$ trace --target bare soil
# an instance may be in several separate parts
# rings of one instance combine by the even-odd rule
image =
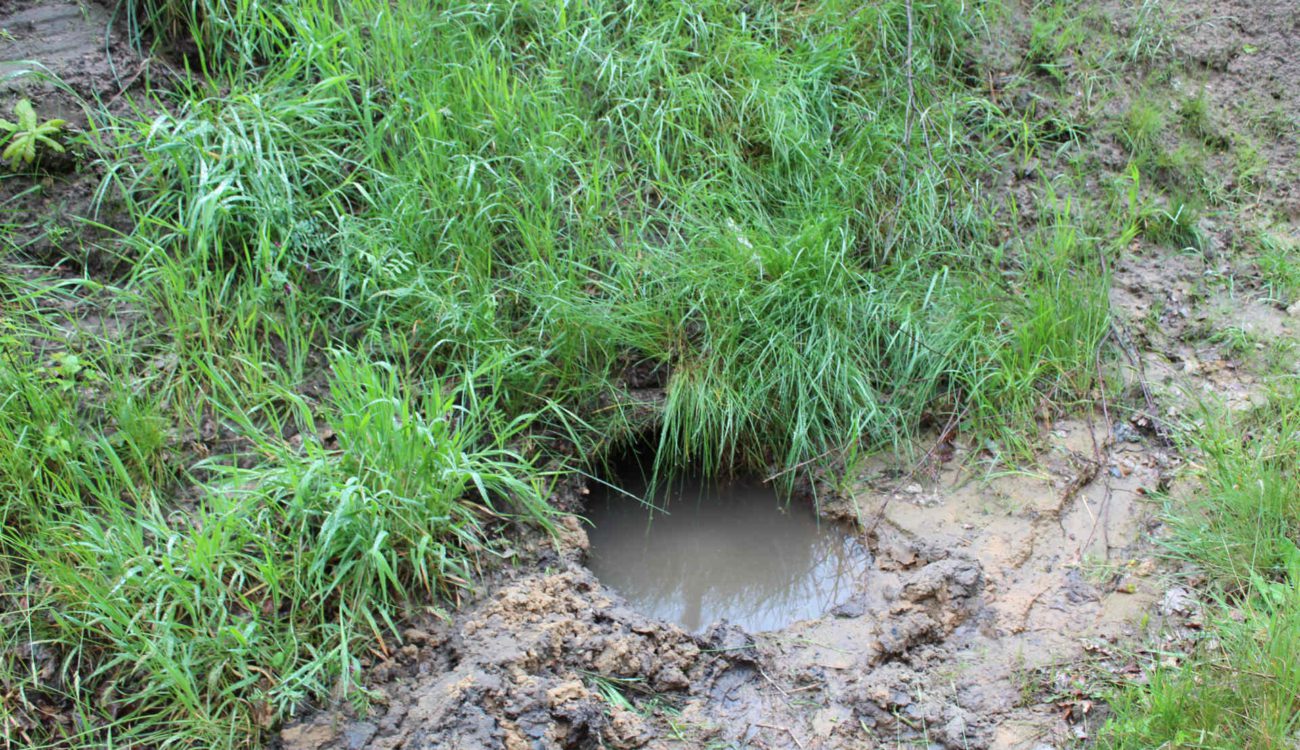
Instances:
[[[169,75],[163,62],[140,54],[127,39],[123,23],[110,8],[115,3],[100,4],[75,0],[8,0],[0,4],[0,80],[0,116],[10,119],[14,104],[23,97],[31,100],[40,119],[66,119],[65,137],[92,130],[90,114],[83,102],[100,102],[119,114],[132,105],[128,94],[142,92],[147,83]],[[16,239],[28,256],[100,275],[111,275],[121,262],[98,251],[93,240],[130,227],[124,212],[112,210],[115,196],[109,194],[102,210],[96,210],[95,195],[103,179],[102,168],[75,145],[62,155],[45,150],[30,167],[13,172],[6,167],[0,180],[0,210],[24,230]]]
[[[1259,150],[1261,167],[1251,186],[1238,185],[1228,176],[1226,186],[1244,193],[1233,205],[1208,208],[1199,225],[1206,238],[1202,252],[1137,241],[1115,266],[1111,302],[1116,315],[1129,322],[1151,384],[1170,418],[1176,418],[1188,403],[1211,393],[1236,410],[1259,406],[1267,376],[1250,361],[1256,352],[1235,351],[1214,335],[1237,329],[1255,341],[1250,347],[1260,352],[1283,340],[1294,340],[1300,307],[1265,294],[1265,283],[1254,257],[1253,234],[1264,228],[1300,243],[1300,87],[1300,68],[1293,59],[1300,46],[1300,6],[1289,0],[1184,0],[1166,4],[1172,32],[1171,53],[1182,64],[1180,73],[1154,86],[1155,91],[1176,101],[1203,95],[1209,103],[1207,140],[1211,142],[1206,170],[1217,175],[1234,175],[1234,163],[1226,145],[1246,141]],[[1136,86],[1120,87],[1107,108],[1118,118],[1141,90]],[[1162,146],[1171,150],[1188,137],[1173,126],[1162,137]],[[1126,18],[1122,3],[1102,3],[1118,19]],[[1297,370],[1300,360],[1292,356],[1277,369]]]
[[[1174,87],[1192,87],[1201,83],[1213,106],[1212,124],[1227,131],[1239,133],[1248,129],[1263,131],[1259,140],[1265,159],[1266,190],[1260,192],[1259,203],[1276,208],[1293,223],[1300,220],[1300,135],[1293,127],[1300,114],[1300,66],[1295,65],[1295,54],[1300,41],[1300,6],[1289,0],[1187,0],[1172,4],[1175,15],[1174,56],[1191,63],[1192,74],[1187,81],[1173,80]]]

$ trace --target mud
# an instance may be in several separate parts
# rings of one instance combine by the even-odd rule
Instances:
[[[558,552],[536,539],[513,568],[435,635],[418,631],[371,672],[381,696],[370,713],[357,717],[342,709],[315,714],[283,732],[283,748],[422,748],[701,747],[713,742],[746,747],[860,748],[915,741],[951,748],[1013,747],[1085,737],[1093,717],[1038,702],[1033,688],[1101,644],[1134,635],[1137,621],[1160,599],[1142,537],[1151,530],[1147,493],[1156,491],[1174,459],[1139,443],[1108,444],[1105,426],[1080,422],[1057,426],[1041,474],[984,479],[962,466],[978,465],[978,448],[958,446],[951,462],[900,482],[885,465],[864,476],[856,491],[823,506],[827,515],[859,524],[858,539],[874,553],[852,596],[826,615],[768,633],[753,633],[723,622],[698,635],[639,613],[586,569],[588,535],[572,518]],[[601,688],[616,690],[628,703],[602,695]]]
[[[1199,84],[1208,96],[1216,125],[1228,135],[1250,130],[1259,130],[1258,143],[1264,156],[1268,190],[1259,194],[1271,205],[1278,206],[1291,222],[1300,220],[1300,135],[1295,128],[1300,114],[1300,66],[1295,65],[1295,54],[1300,45],[1300,6],[1291,0],[1190,0],[1175,4],[1174,55],[1193,64],[1193,72],[1184,80],[1175,80],[1171,85],[1194,92]]]
[[[1206,139],[1212,141],[1205,168],[1238,194],[1219,205],[1208,205],[1197,227],[1203,241],[1195,249],[1137,241],[1116,266],[1111,301],[1121,320],[1126,322],[1165,417],[1177,421],[1193,402],[1212,394],[1234,410],[1248,410],[1265,403],[1269,372],[1295,372],[1300,357],[1273,344],[1291,340],[1298,328],[1299,305],[1270,291],[1257,262],[1259,232],[1266,231],[1300,244],[1300,67],[1294,63],[1295,50],[1300,49],[1300,6],[1289,0],[1186,0],[1167,5],[1170,57],[1183,64],[1168,80],[1153,85],[1149,93],[1177,101],[1203,96],[1207,103]],[[1244,146],[1258,151],[1259,165],[1249,184],[1239,184],[1240,152]],[[1115,118],[1140,92],[1137,88],[1121,87],[1108,109]],[[1190,137],[1172,128],[1162,136],[1162,148],[1173,151]],[[1121,29],[1132,15],[1123,4],[1105,4]]]
[[[1228,262],[1215,262],[1200,255],[1170,252],[1167,248],[1137,247],[1116,266],[1111,296],[1112,309],[1129,321],[1130,337],[1137,339],[1147,383],[1161,405],[1161,418],[1176,422],[1194,410],[1197,402],[1208,398],[1222,401],[1228,408],[1240,411],[1264,405],[1269,379],[1251,365],[1251,359],[1271,347],[1273,342],[1291,339],[1300,328],[1297,316],[1263,294],[1248,265],[1236,269]],[[1286,360],[1274,366],[1293,370],[1300,362],[1296,355],[1280,351],[1268,353]],[[1238,336],[1247,349],[1236,350],[1225,342],[1226,335]]]
[[[1103,18],[1108,30],[1126,41],[1143,36],[1156,51],[1151,61],[1131,67],[1131,80],[1109,89],[1101,113],[1113,123],[1138,99],[1164,103],[1169,109],[1166,132],[1159,134],[1161,145],[1172,151],[1186,134],[1179,134],[1182,107],[1187,101],[1204,97],[1207,107],[1199,138],[1211,148],[1205,170],[1227,190],[1244,189],[1250,197],[1223,214],[1209,217],[1205,229],[1224,251],[1233,245],[1232,229],[1239,219],[1300,220],[1300,128],[1300,68],[1294,64],[1294,52],[1300,44],[1300,7],[1290,0],[1181,0],[1156,4],[1155,11],[1144,18],[1129,1],[1105,0],[1084,4]],[[1260,164],[1248,184],[1242,184],[1234,162],[1234,149],[1246,144],[1258,151]],[[1102,131],[1102,142],[1115,133]]]
[[[1300,7],[1289,0],[1190,0],[1138,4],[1116,0],[1097,0],[1076,5],[1088,35],[1077,48],[1067,49],[1059,63],[1062,70],[1082,76],[1063,86],[1045,76],[1023,86],[1023,51],[1029,46],[1032,23],[1025,3],[1010,5],[1011,17],[979,60],[992,100],[1035,121],[1045,118],[1080,124],[1087,137],[1079,143],[1063,143],[1056,158],[1034,158],[994,179],[994,193],[1014,198],[1029,229],[1047,204],[1041,200],[1041,184],[1057,173],[1078,174],[1081,192],[1095,198],[1127,179],[1131,153],[1123,138],[1128,111],[1139,102],[1159,109],[1165,126],[1154,137],[1153,151],[1187,160],[1181,168],[1146,165],[1141,175],[1142,195],[1172,214],[1184,198],[1194,204],[1194,239],[1152,241],[1139,235],[1111,267],[1115,337],[1126,350],[1126,386],[1150,392],[1141,396],[1149,421],[1186,426],[1185,417],[1209,394],[1237,410],[1251,409],[1264,401],[1269,379],[1263,371],[1293,372],[1300,363],[1295,353],[1273,349],[1273,343],[1295,331],[1300,305],[1271,291],[1258,263],[1262,231],[1300,244],[1300,67],[1294,64],[1294,51],[1300,47]],[[1117,58],[1127,56],[1139,38],[1151,50],[1149,59],[1123,62],[1122,80],[1107,82]],[[1193,102],[1204,102],[1204,121],[1190,127],[1186,113]],[[1090,53],[1113,67],[1089,73],[1080,62]],[[1061,163],[1061,152],[1084,167],[1076,170]]]
[[[12,0],[0,4],[0,94],[0,116],[12,120],[13,105],[22,97],[31,100],[40,119],[66,119],[61,141],[67,153],[42,152],[34,163],[11,173],[8,166],[0,167],[0,209],[17,227],[15,241],[27,259],[104,275],[122,266],[119,260],[97,248],[95,241],[128,229],[123,212],[113,209],[114,194],[107,195],[108,206],[96,211],[96,194],[104,173],[83,141],[92,130],[88,110],[99,103],[118,113],[132,106],[131,98],[152,84],[169,78],[166,63],[154,57],[142,57],[130,44],[110,5],[74,0]]]

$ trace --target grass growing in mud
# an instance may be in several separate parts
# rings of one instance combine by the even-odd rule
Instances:
[[[1003,241],[982,198],[980,177],[1001,153],[1034,148],[1032,128],[980,96],[962,70],[981,16],[958,2],[694,3],[444,4],[423,0],[348,0],[336,3],[131,3],[122,18],[166,37],[193,37],[192,77],[139,100],[136,117],[99,116],[84,140],[104,169],[103,206],[129,214],[133,228],[94,247],[115,276],[58,276],[25,255],[19,227],[8,227],[0,352],[0,472],[4,593],[1,720],[11,744],[247,747],[307,702],[364,698],[358,671],[365,650],[389,648],[401,617],[459,596],[513,518],[549,524],[546,494],[555,459],[572,449],[587,458],[653,422],[661,426],[663,465],[812,467],[899,443],[926,419],[964,418],[965,428],[1015,443],[1046,409],[1089,397],[1109,316],[1097,242],[1077,231],[1065,200],[1031,232]],[[626,386],[631,371],[667,371],[662,405]]]
[[[1300,647],[1300,510],[1300,483],[1294,469],[1300,454],[1300,391],[1293,382],[1284,384],[1268,406],[1241,417],[1213,412],[1194,441],[1205,456],[1204,485],[1192,507],[1172,509],[1175,533],[1169,543],[1171,554],[1205,580],[1205,635],[1189,651],[1161,661],[1150,673],[1148,684],[1117,693],[1114,703],[1116,714],[1104,736],[1106,746],[1121,748],[1176,747],[1211,747],[1274,748],[1294,744],[1300,725],[1300,666],[1294,658]]]
[[[1236,362],[1267,393],[1266,403],[1234,412],[1208,392],[1183,415],[1188,421],[1177,435],[1180,451],[1192,461],[1196,489],[1187,500],[1168,498],[1164,519],[1170,531],[1159,539],[1189,595],[1182,607],[1196,608],[1191,622],[1172,616],[1175,631],[1147,648],[1142,682],[1126,682],[1105,695],[1113,713],[1095,738],[1098,745],[1111,748],[1295,748],[1300,735],[1300,555],[1300,482],[1296,473],[1300,436],[1300,392],[1295,381],[1294,338],[1289,334],[1261,336],[1230,315],[1187,342]],[[1173,54],[1175,30],[1194,22],[1181,16],[1196,4],[1142,2],[1125,24],[1105,5],[1089,7],[1065,0],[1034,3],[1034,61],[1064,85],[1060,105],[1098,79],[1119,106],[1098,120],[1126,153],[1126,174],[1120,181],[1128,222],[1118,246],[1140,238],[1161,251],[1192,253],[1205,259],[1207,268],[1227,267],[1248,289],[1231,293],[1234,306],[1262,300],[1284,309],[1295,301],[1296,261],[1293,224],[1269,215],[1266,172],[1286,165],[1266,163],[1259,146],[1266,141],[1293,137],[1295,123],[1284,114],[1249,103],[1214,104],[1202,71]],[[1243,239],[1208,236],[1216,221],[1242,232]],[[1073,57],[1069,71],[1051,65],[1062,50],[1053,46],[1060,39]],[[1108,38],[1109,29],[1128,25],[1128,39]],[[1120,50],[1128,50],[1123,71],[1114,64]],[[1275,116],[1289,127],[1270,127]],[[1189,382],[1189,392],[1205,384]]]

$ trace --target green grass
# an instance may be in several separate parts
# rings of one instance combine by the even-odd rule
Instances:
[[[1134,15],[1130,37],[1127,41],[1127,57],[1130,62],[1151,64],[1159,61],[1166,56],[1172,46],[1171,39],[1172,13],[1168,6],[1158,0],[1142,0]]]
[[[1130,106],[1124,116],[1120,133],[1121,139],[1134,157],[1140,160],[1147,160],[1158,151],[1160,138],[1167,126],[1165,111],[1158,102],[1154,101],[1147,95],[1139,95]]]
[[[136,272],[167,277],[154,290],[178,327],[210,326],[214,316],[174,302],[180,291],[208,285],[219,307],[281,326],[300,309],[332,311],[314,324],[329,331],[409,330],[431,366],[492,354],[512,358],[511,400],[524,409],[557,402],[572,409],[608,397],[627,360],[667,364],[675,371],[664,416],[664,459],[672,463],[792,463],[845,450],[851,443],[896,444],[926,405],[942,398],[992,401],[980,388],[1000,347],[1006,307],[963,298],[988,271],[985,220],[970,210],[966,175],[984,162],[953,134],[975,102],[950,80],[956,45],[970,20],[957,5],[926,6],[915,20],[919,101],[909,110],[898,58],[907,26],[902,2],[866,7],[846,25],[835,22],[832,5],[785,17],[773,10],[751,17],[726,5],[647,7],[621,25],[598,6],[567,12],[525,7],[448,11],[413,3],[385,15],[357,2],[346,24],[304,11],[294,27],[313,43],[283,48],[277,66],[217,99],[197,90],[180,114],[113,130],[124,151],[144,161],[115,160],[119,185],[153,188],[137,212],[160,231],[130,239],[143,259]],[[226,334],[219,326],[190,337],[205,352]]]
[[[0,618],[4,720],[23,745],[251,747],[308,701],[362,700],[360,655],[393,640],[408,612],[453,605],[516,522],[550,525],[546,494],[554,473],[585,469],[614,444],[657,433],[659,469],[788,469],[787,480],[908,443],[921,425],[959,415],[961,429],[1028,455],[1042,414],[1088,403],[1108,322],[1106,262],[1114,237],[1080,229],[1079,207],[1045,183],[1037,221],[1004,233],[982,191],[998,160],[1074,149],[1080,129],[1056,115],[1032,122],[1003,114],[962,70],[981,29],[979,10],[957,1],[753,5],[734,2],[439,3],[432,0],[247,3],[129,2],[122,18],[144,39],[192,38],[191,78],[175,91],[152,91],[129,117],[99,113],[84,140],[106,176],[98,197],[133,226],[95,249],[116,261],[111,279],[5,276],[0,457],[7,606]],[[624,374],[641,365],[668,370],[664,399],[627,388]],[[7,246],[6,269],[35,260]],[[78,717],[72,729],[44,720],[47,714]],[[90,307],[114,326],[68,312]],[[63,248],[73,269],[85,249]]]
[[[1103,746],[1121,748],[1276,748],[1293,744],[1300,725],[1300,667],[1293,658],[1300,646],[1300,546],[1300,485],[1294,470],[1300,444],[1300,393],[1292,383],[1275,395],[1268,407],[1243,417],[1212,413],[1196,443],[1205,453],[1204,487],[1192,508],[1173,508],[1174,535],[1170,541],[1170,552],[1208,581],[1205,634],[1177,664],[1152,665],[1147,684],[1117,693],[1112,703],[1116,713],[1103,736]]]
[[[1168,502],[1165,520],[1170,532],[1161,538],[1168,558],[1205,605],[1200,629],[1159,633],[1141,658],[1144,680],[1118,685],[1106,696],[1114,715],[1096,737],[1099,746],[1111,748],[1294,748],[1300,735],[1300,673],[1294,656],[1300,648],[1300,501],[1295,469],[1300,431],[1300,394],[1294,382],[1294,338],[1283,335],[1260,340],[1226,320],[1203,331],[1204,341],[1241,361],[1241,367],[1268,396],[1267,405],[1233,413],[1210,398],[1195,411],[1196,429],[1181,434],[1183,452],[1192,460],[1198,488],[1189,502]],[[1226,257],[1248,248],[1246,278],[1261,281],[1265,298],[1289,306],[1297,292],[1295,245],[1282,230],[1259,231],[1251,207],[1262,200],[1268,179],[1258,144],[1287,130],[1271,107],[1242,102],[1231,133],[1205,89],[1176,92],[1169,81],[1200,75],[1158,54],[1169,47],[1168,19],[1158,3],[1141,4],[1129,59],[1147,65],[1150,73],[1113,131],[1130,155],[1129,175],[1115,191],[1126,196],[1124,237],[1141,238],[1164,247],[1204,250],[1208,244],[1200,225],[1201,212],[1212,211],[1216,221],[1237,227],[1249,240],[1227,243]],[[1152,307],[1152,328],[1161,327],[1159,307]]]
[[[159,406],[114,378],[94,410],[102,425],[97,435],[76,417],[75,391],[87,383],[82,371],[48,370],[44,382],[16,368],[12,336],[0,369],[7,397],[0,424],[0,477],[6,533],[0,541],[9,574],[22,576],[24,590],[9,592],[3,623],[6,642],[34,644],[59,660],[50,675],[29,644],[25,661],[8,650],[3,673],[22,682],[26,696],[5,708],[17,727],[30,726],[42,706],[73,711],[84,724],[68,743],[94,745],[111,735],[127,743],[242,746],[251,732],[318,694],[358,695],[357,649],[390,634],[405,602],[450,597],[471,583],[479,559],[497,547],[496,526],[518,512],[548,523],[540,477],[509,445],[526,421],[505,421],[476,389],[491,393],[493,367],[435,379],[411,381],[398,367],[343,351],[332,356],[329,405],[320,433],[282,440],[283,424],[255,427],[253,414],[232,410],[220,415],[238,426],[260,462],[201,460],[186,473],[203,477],[194,508],[183,511],[169,500],[175,474],[161,455],[165,440]],[[305,425],[316,412],[303,399],[284,394]],[[118,712],[130,718],[115,727]]]
[[[1277,232],[1263,231],[1258,234],[1255,242],[1256,248],[1256,264],[1264,280],[1266,293],[1269,299],[1288,305],[1294,303],[1300,296],[1300,242]]]
[[[1037,3],[1031,18],[1030,36],[1026,59],[1035,70],[1049,76],[1058,84],[1064,84],[1068,75],[1068,56],[1076,52],[1084,45],[1088,31],[1074,3],[1052,0]]]

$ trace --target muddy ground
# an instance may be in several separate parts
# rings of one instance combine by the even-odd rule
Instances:
[[[1136,636],[1134,622],[1157,610],[1161,595],[1143,539],[1153,528],[1146,496],[1158,489],[1176,458],[1138,442],[1109,443],[1104,426],[1074,422],[1055,426],[1039,473],[986,480],[963,468],[962,447],[933,477],[899,477],[891,466],[869,471],[854,493],[824,505],[823,513],[856,526],[873,552],[873,563],[851,599],[820,619],[796,623],[779,632],[750,634],[722,622],[698,637],[632,612],[582,566],[587,537],[575,519],[556,549],[542,539],[451,622],[408,631],[405,644],[374,664],[375,705],[365,719],[327,711],[283,732],[283,748],[672,747],[855,748],[920,742],[940,747],[1010,747],[1084,739],[1102,712],[1073,691],[1071,671],[1083,659],[1108,659],[1114,644]],[[613,709],[599,693],[600,677],[613,681],[638,710]],[[1115,658],[1114,669],[1132,668]]]
[[[141,54],[127,37],[124,20],[112,9],[115,3],[102,4],[75,0],[5,0],[0,6],[0,116],[10,119],[13,106],[21,97],[31,99],[40,120],[63,119],[68,136],[95,131],[87,103],[96,103],[114,114],[124,114],[139,106],[150,107],[152,103],[135,98],[153,86],[176,78],[167,60]],[[72,273],[83,271],[103,278],[125,268],[122,259],[107,255],[95,241],[129,229],[122,212],[113,210],[117,196],[109,191],[98,206],[95,201],[105,173],[81,146],[72,145],[64,155],[45,149],[33,165],[15,171],[5,170],[0,178],[0,212],[20,230],[12,239],[28,256],[59,264]]]
[[[865,747],[1060,748],[1087,740],[1106,712],[1095,691],[1096,674],[1141,680],[1138,644],[1161,629],[1198,627],[1196,595],[1163,577],[1154,552],[1162,529],[1156,495],[1191,491],[1178,473],[1185,460],[1163,438],[1162,423],[1176,421],[1199,391],[1225,395],[1236,408],[1252,407],[1261,377],[1240,352],[1209,334],[1232,327],[1250,330],[1261,343],[1294,335],[1300,310],[1262,296],[1259,269],[1234,249],[1260,221],[1295,235],[1300,212],[1296,135],[1242,122],[1250,110],[1300,118],[1300,68],[1290,60],[1300,45],[1300,11],[1292,0],[1183,0],[1165,3],[1173,20],[1164,52],[1182,62],[1186,74],[1155,83],[1165,92],[1202,86],[1224,132],[1254,128],[1265,165],[1256,198],[1230,211],[1206,212],[1200,253],[1138,240],[1114,270],[1112,299],[1138,410],[1111,410],[1103,399],[1090,417],[1043,426],[1045,446],[1035,466],[1011,473],[982,446],[955,441],[918,447],[919,460],[868,466],[853,487],[821,505],[824,516],[849,525],[873,555],[852,599],[824,616],[771,633],[748,633],[722,623],[697,636],[633,612],[584,567],[586,535],[575,517],[557,542],[521,529],[513,563],[490,574],[478,596],[445,620],[431,615],[409,622],[401,640],[377,647],[369,667],[370,707],[310,706],[276,741],[285,750],[435,748],[860,748]],[[0,110],[28,95],[43,117],[63,117],[75,131],[90,127],[78,98],[118,105],[168,64],[133,52],[105,6],[71,0],[0,1],[0,59],[38,60],[69,89],[17,73],[32,66],[0,65]],[[70,251],[114,219],[93,213],[91,200],[102,175],[72,157],[43,164],[39,181],[20,174],[0,181],[0,206],[30,228],[29,249],[80,274],[112,274],[113,261]],[[1092,155],[1100,175],[1118,173],[1126,161],[1113,136],[1100,128]],[[1134,34],[1132,2],[1085,2],[1121,36]],[[1121,81],[1101,120],[1115,120],[1139,90]],[[991,87],[1020,60],[1014,54],[986,60]],[[1027,30],[1014,18],[1006,23],[1011,49],[1023,51]],[[584,487],[571,483],[556,500],[580,512]]]

